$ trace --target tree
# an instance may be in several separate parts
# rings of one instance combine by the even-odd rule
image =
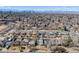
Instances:
[[[64,41],[63,45],[67,47],[71,46],[72,43],[73,45],[73,41],[70,36],[71,35],[68,35],[68,39],[64,39]]]

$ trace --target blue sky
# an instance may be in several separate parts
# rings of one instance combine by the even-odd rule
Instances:
[[[12,10],[25,11],[29,10],[40,11],[75,11],[79,12],[79,6],[0,6],[0,10],[4,10],[4,11],[8,10]]]

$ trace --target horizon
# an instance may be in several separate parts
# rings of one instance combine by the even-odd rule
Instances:
[[[61,12],[65,11],[68,11],[79,12],[79,6],[0,6],[0,11],[3,11],[1,10],[6,11],[63,11]]]

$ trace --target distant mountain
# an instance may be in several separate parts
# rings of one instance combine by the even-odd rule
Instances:
[[[79,7],[75,6],[77,7],[73,6],[0,6],[0,12],[33,12],[46,13],[62,13],[75,14],[79,14]]]

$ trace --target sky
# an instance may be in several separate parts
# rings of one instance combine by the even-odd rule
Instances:
[[[65,11],[72,11],[79,12],[79,6],[0,6],[0,10],[7,11],[11,10],[9,11],[13,10],[11,11],[25,11],[29,10],[34,11],[62,11],[60,12]]]

